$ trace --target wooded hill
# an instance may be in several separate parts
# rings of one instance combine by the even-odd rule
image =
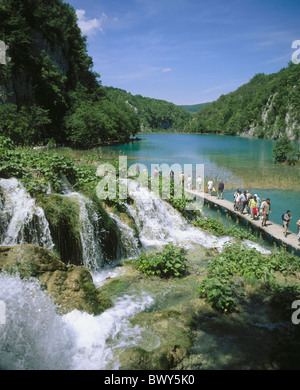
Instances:
[[[3,56],[1,52],[0,77],[0,135],[9,136],[17,145],[41,145],[49,142],[68,145],[79,148],[88,148],[102,144],[121,143],[127,142],[140,131],[157,131],[203,133],[216,133],[234,135],[246,135],[275,139],[285,132],[291,139],[298,140],[300,135],[300,66],[291,64],[280,72],[269,75],[258,74],[249,82],[230,94],[221,96],[218,100],[203,107],[195,113],[190,113],[199,106],[183,107],[165,101],[131,94],[121,89],[110,87],[103,87],[99,75],[93,71],[93,60],[87,53],[86,38],[82,35],[77,23],[76,11],[69,5],[61,0],[0,0],[0,40],[9,47],[6,53],[6,63],[2,64]]]
[[[133,95],[121,89],[110,87],[104,87],[105,93],[111,100],[122,103],[126,102],[126,104],[133,108],[139,117],[142,131],[178,131],[183,130],[185,123],[190,117],[189,113],[181,107],[169,102],[162,100],[146,97],[139,95]]]
[[[218,100],[206,106],[192,116],[185,127],[185,132],[198,133],[215,133],[231,135],[244,135],[262,138],[276,139],[285,133],[293,140],[298,140],[300,137],[300,66],[290,63],[288,67],[281,70],[280,72],[268,75],[262,73],[254,76],[249,83],[245,84],[233,92],[226,95],[222,95]]]
[[[184,108],[187,112],[191,113],[195,113],[202,109],[203,108],[207,105],[211,103],[208,102],[207,103],[203,103],[191,105],[180,105],[180,107]]]
[[[0,135],[9,136],[17,144],[30,146],[50,142],[62,143],[77,147],[88,147],[107,142],[125,142],[141,129],[138,117],[132,108],[124,103],[115,103],[106,96],[98,74],[94,73],[92,59],[87,55],[86,38],[81,35],[75,11],[70,5],[59,0],[0,0],[0,40],[9,46],[6,64],[0,64]]]

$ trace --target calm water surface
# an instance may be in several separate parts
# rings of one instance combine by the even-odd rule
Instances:
[[[257,193],[261,198],[270,196],[272,209],[271,219],[281,225],[281,215],[289,208],[292,212],[293,219],[290,228],[293,232],[297,232],[296,223],[300,217],[300,167],[280,166],[274,164],[272,158],[272,149],[275,141],[240,137],[213,135],[160,134],[140,134],[141,141],[137,141],[124,145],[101,148],[101,154],[106,155],[122,155],[127,156],[129,165],[144,164],[151,173],[151,165],[158,167],[162,164],[179,164],[183,169],[185,164],[193,164],[194,172],[197,164],[204,164],[206,178],[212,177],[215,183],[221,177],[225,183],[226,189],[224,197],[231,201],[235,188],[248,189],[252,194]]]

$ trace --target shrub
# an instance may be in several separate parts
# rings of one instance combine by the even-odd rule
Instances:
[[[177,247],[171,243],[166,245],[162,251],[156,254],[148,254],[150,255],[142,254],[136,261],[136,267],[147,276],[151,275],[158,276],[162,278],[175,277],[179,277],[184,275],[187,271],[187,260],[185,256],[185,250]]]
[[[291,275],[300,270],[299,259],[298,257],[283,250],[278,253],[270,255],[264,255],[253,248],[249,248],[244,245],[240,245],[236,243],[230,243],[225,246],[223,253],[218,255],[208,263],[208,272],[207,276],[200,284],[197,290],[201,298],[207,298],[214,308],[223,312],[229,312],[233,310],[237,303],[236,301],[238,285],[232,280],[237,276],[241,276],[246,281],[250,283],[257,281],[262,281],[269,290],[276,294],[279,290],[278,283],[274,277],[274,273],[279,271],[284,275]],[[294,288],[286,288],[283,293],[287,294],[291,289],[294,293]]]
[[[256,237],[252,234],[250,233],[246,230],[241,229],[234,226],[229,229],[225,229],[227,228],[220,222],[219,222],[212,218],[206,218],[208,219],[201,218],[193,222],[194,226],[201,228],[210,232],[216,236],[222,236],[227,235],[241,240],[244,239],[248,239],[254,241],[256,240]]]

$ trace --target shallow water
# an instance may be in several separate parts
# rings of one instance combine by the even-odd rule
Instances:
[[[102,155],[108,157],[123,155],[127,156],[129,165],[144,164],[151,173],[151,164],[157,167],[162,164],[166,164],[170,167],[174,164],[179,164],[183,170],[185,164],[193,164],[194,178],[195,182],[195,174],[196,164],[204,164],[204,173],[206,177],[210,176],[215,180],[222,178],[225,184],[225,198],[232,200],[234,189],[239,188],[258,195],[262,198],[270,197],[272,206],[272,221],[281,224],[281,215],[289,208],[292,212],[293,219],[290,227],[290,231],[297,232],[296,222],[300,219],[300,166],[283,166],[274,164],[272,158],[272,150],[275,141],[259,139],[228,136],[210,135],[164,134],[141,134],[142,140],[123,145],[104,147],[97,151]]]

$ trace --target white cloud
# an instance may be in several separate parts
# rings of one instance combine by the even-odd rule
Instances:
[[[97,18],[89,19],[86,16],[86,11],[82,9],[79,9],[75,11],[78,19],[78,25],[84,35],[92,35],[97,33],[97,31],[101,31],[102,33],[104,32],[102,26],[103,23],[107,18],[106,14],[102,13],[101,17]]]
[[[164,68],[163,67],[162,72],[167,73],[165,72],[170,72],[173,70],[170,68]]]

